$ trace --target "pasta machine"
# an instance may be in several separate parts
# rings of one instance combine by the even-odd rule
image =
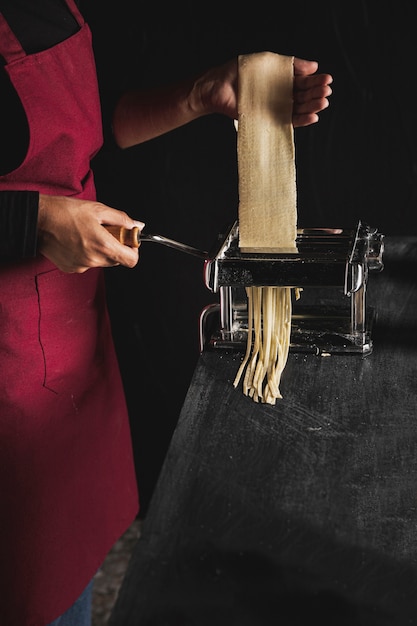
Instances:
[[[239,248],[239,229],[237,220],[225,235],[220,236],[215,250],[209,254],[204,266],[204,278],[207,288],[214,293],[219,293],[219,303],[210,305],[203,310],[200,317],[200,348],[227,348],[246,349],[248,329],[248,315],[246,287],[258,286],[274,286],[299,288],[300,298],[292,300],[291,351],[318,353],[354,353],[369,354],[372,350],[371,332],[375,311],[365,303],[369,271],[381,271],[383,267],[383,236],[376,230],[361,222],[353,230],[339,229],[298,229],[296,241],[297,252],[288,254],[252,253],[242,253]]]
[[[288,287],[301,291],[300,299],[293,298],[290,351],[321,353],[354,353],[369,354],[372,350],[371,330],[375,315],[374,309],[366,305],[366,293],[369,271],[381,271],[383,267],[383,235],[360,220],[355,230],[325,228],[297,229],[296,252],[283,254],[267,253],[242,253],[239,248],[239,229],[237,220],[225,235],[221,235],[210,253],[160,235],[139,233],[138,227],[130,230],[121,227],[105,226],[122,243],[136,247],[143,241],[152,241],[204,259],[204,279],[208,290],[219,294],[219,303],[207,306],[200,315],[200,350],[207,348],[228,348],[245,349],[248,336],[248,312],[246,288],[267,286]]]

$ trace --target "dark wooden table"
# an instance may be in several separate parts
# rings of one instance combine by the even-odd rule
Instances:
[[[371,355],[335,355],[325,358],[311,354],[290,354],[280,387],[284,398],[274,406],[256,404],[232,386],[240,355],[208,350],[201,355],[139,539],[111,619],[111,626],[306,626],[313,621],[321,626],[401,626],[417,624],[417,238],[385,238],[384,271],[369,274],[368,301],[378,312],[373,334],[374,348]]]

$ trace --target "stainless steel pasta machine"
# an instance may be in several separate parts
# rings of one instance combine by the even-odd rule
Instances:
[[[302,294],[298,300],[293,297],[290,351],[321,353],[354,353],[369,354],[372,350],[372,326],[376,311],[365,302],[369,272],[383,270],[384,235],[360,221],[355,229],[306,228],[297,230],[296,252],[284,254],[260,253],[242,253],[239,248],[239,228],[236,220],[225,235],[220,235],[212,251],[207,252],[160,235],[140,233],[137,228],[130,231],[123,228],[106,226],[106,228],[123,243],[136,247],[143,241],[152,241],[204,259],[204,280],[208,290],[219,294],[219,303],[208,305],[200,314],[200,349],[218,348],[245,349],[247,343],[248,327],[247,287],[271,286],[297,288]]]
[[[217,249],[205,259],[204,280],[209,290],[219,294],[219,303],[206,307],[200,317],[200,348],[245,348],[247,342],[248,316],[246,288],[253,286],[275,286],[300,288],[301,298],[293,300],[290,351],[321,353],[354,353],[369,354],[372,350],[372,325],[376,311],[366,304],[366,294],[369,272],[383,270],[383,235],[360,221],[353,230],[339,229],[298,229],[296,242],[297,252],[289,254],[242,253],[239,248],[239,222],[235,222],[227,233],[219,238]],[[217,324],[212,322],[217,316]]]

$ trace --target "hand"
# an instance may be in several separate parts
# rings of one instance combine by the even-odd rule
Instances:
[[[51,196],[40,194],[39,201],[38,228],[38,251],[51,261],[62,271],[80,273],[94,267],[109,267],[117,265],[122,265],[131,268],[137,264],[139,257],[138,248],[131,248],[122,244],[102,226],[105,225],[122,226],[129,229],[137,226],[141,232],[145,223],[131,219],[125,212],[114,209],[98,202],[83,200],[61,196]]]
[[[318,62],[294,58],[294,92],[293,115],[293,127],[305,126],[318,122],[318,113],[328,107],[329,103],[328,98],[332,92],[330,85],[333,80],[330,74],[317,74]],[[222,66],[209,70],[196,81],[194,91],[194,107],[200,107],[206,111],[224,114],[235,119],[238,117],[237,106],[237,87],[238,71],[237,60],[235,59]]]
[[[317,62],[294,58],[294,92],[293,115],[293,127],[299,127],[306,126],[315,123],[319,120],[318,113],[329,106],[328,98],[332,93],[330,85],[332,82],[332,76],[328,74],[316,74],[318,67]]]

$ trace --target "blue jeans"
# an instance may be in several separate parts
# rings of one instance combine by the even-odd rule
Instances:
[[[48,626],[91,626],[92,593],[93,587],[93,581],[91,581],[81,595],[71,607],[63,614],[51,623]]]

